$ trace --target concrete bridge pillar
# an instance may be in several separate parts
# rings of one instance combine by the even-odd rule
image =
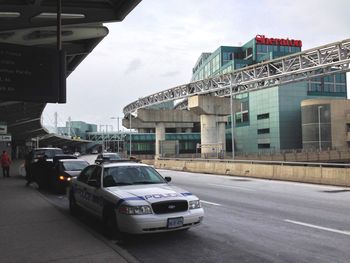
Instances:
[[[201,138],[201,144],[212,144],[217,143],[217,134],[218,136],[217,129],[217,124],[216,119],[217,121],[217,116],[213,115],[200,115]]]
[[[217,123],[218,125],[218,142],[223,144],[223,149],[222,147],[223,152],[226,152],[226,122],[219,122]],[[221,119],[217,120],[220,121],[220,120]]]
[[[224,153],[226,149],[225,123],[228,121],[226,116],[230,114],[230,99],[226,98],[210,96],[201,96],[193,96],[188,99],[188,105],[189,109],[199,115],[200,115],[201,129],[201,152],[203,157],[211,156],[215,156],[223,151]]]
[[[161,140],[165,140],[165,123],[163,122],[159,122],[157,123],[156,124],[155,142],[155,156],[156,158],[160,156],[160,142]]]

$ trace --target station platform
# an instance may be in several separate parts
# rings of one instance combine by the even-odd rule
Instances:
[[[19,166],[22,161],[16,161],[11,165],[10,178],[4,178],[0,168],[0,254],[2,263],[27,262],[137,262],[138,261],[128,254],[112,242],[89,230],[80,225],[77,219],[61,211],[46,199],[44,195],[39,192],[35,184],[28,187],[24,186],[26,182],[23,177],[18,175]]]

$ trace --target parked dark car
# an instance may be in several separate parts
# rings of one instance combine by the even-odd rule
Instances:
[[[26,168],[30,173],[33,181],[34,181],[38,184],[39,188],[48,188],[50,181],[48,176],[53,166],[53,161],[56,156],[63,155],[63,150],[59,148],[51,148],[36,148],[32,150],[29,154],[28,159],[26,162]]]
[[[52,169],[50,177],[50,185],[52,189],[58,192],[64,192],[66,188],[69,184],[72,178],[77,176],[81,171],[82,170],[90,164],[86,161],[81,159],[59,159],[55,164],[53,168]]]
[[[38,161],[41,158],[45,156],[47,161],[52,161],[54,156],[58,155],[62,155],[64,154],[62,149],[58,148],[36,148],[31,151],[33,163],[34,162]]]
[[[95,161],[96,164],[100,164],[107,161],[108,162],[113,162],[115,161],[122,160],[122,159],[118,153],[113,153],[109,152],[107,153],[102,153],[98,155],[96,160]]]

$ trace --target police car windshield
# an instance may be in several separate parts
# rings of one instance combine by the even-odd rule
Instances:
[[[121,166],[117,167],[108,167],[104,168],[103,179],[103,187],[121,186],[125,185],[144,184],[154,184],[167,183],[160,175],[156,170],[151,167],[143,166]]]

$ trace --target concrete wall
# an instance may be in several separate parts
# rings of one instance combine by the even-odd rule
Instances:
[[[191,113],[193,112],[197,114],[198,115],[204,115],[202,114],[211,115],[226,116],[230,114],[230,99],[228,98],[213,96],[196,95],[188,98],[188,109],[189,107]]]
[[[234,160],[238,160],[245,161],[250,160],[274,161],[297,162],[321,162],[328,163],[326,162],[335,163],[350,163],[350,150],[345,151],[331,150],[327,151],[317,152],[319,151],[311,152],[294,152],[286,153],[256,154],[236,155]],[[191,158],[193,159],[202,157],[199,152],[198,154],[192,153],[186,153],[184,154],[180,154],[177,156],[170,156],[176,158]],[[154,159],[154,154],[144,155],[139,155],[135,154],[134,156],[137,156],[138,159]],[[229,161],[232,157],[230,152],[223,158]]]
[[[350,112],[350,100],[340,100],[336,101],[332,101],[331,104],[331,112],[332,128],[331,126],[332,132],[332,147],[339,149],[349,149],[347,139],[347,116]]]
[[[324,123],[325,119],[330,119],[330,125],[329,129],[330,137],[330,147],[338,149],[345,150],[349,149],[347,138],[347,127],[348,121],[347,116],[350,112],[350,100],[338,99],[309,99],[301,102],[301,107],[303,111],[308,108],[314,107],[316,110],[318,106],[322,106],[322,109],[320,109],[321,120],[322,138],[322,145],[323,149],[328,148],[324,146],[325,133],[327,130]],[[314,110],[314,120],[310,122],[314,123],[314,131],[308,131],[316,137],[312,140],[317,142],[314,148],[318,148],[318,137],[317,118],[317,112],[318,111]],[[303,143],[305,149],[305,138],[304,133],[307,133],[307,125],[311,126],[311,123],[305,123],[308,125],[303,124]],[[328,107],[330,109],[329,113]]]
[[[159,110],[151,109],[139,109],[137,115],[137,116],[141,121],[146,122],[152,122],[150,123],[159,122],[180,123],[188,123],[199,122],[199,116],[195,114],[192,112],[184,110],[164,109]]]
[[[154,164],[156,168],[184,171],[205,173],[237,176],[279,180],[330,185],[345,186],[350,188],[350,168],[339,168],[319,167],[301,166],[291,165],[269,164],[242,163],[232,162],[214,162],[190,160],[178,160],[175,159],[171,160],[155,160]]]

